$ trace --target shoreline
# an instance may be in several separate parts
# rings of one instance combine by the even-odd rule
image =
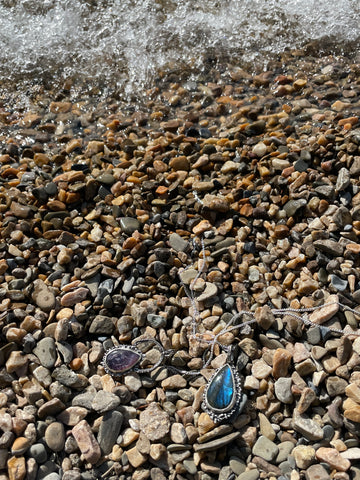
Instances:
[[[169,478],[205,480],[235,478],[242,480],[297,475],[347,478],[360,474],[358,426],[360,419],[359,341],[353,337],[331,335],[327,328],[358,329],[355,313],[334,311],[329,319],[323,311],[316,319],[320,327],[308,328],[294,318],[273,318],[269,309],[318,307],[334,298],[359,312],[360,294],[359,254],[360,250],[360,82],[360,65],[339,57],[312,59],[300,51],[285,53],[264,72],[254,74],[238,67],[208,71],[207,81],[171,82],[171,77],[149,90],[147,102],[129,103],[113,98],[77,97],[71,84],[54,93],[35,89],[26,106],[22,96],[1,99],[0,120],[0,302],[1,347],[0,438],[0,480],[35,478],[74,480],[104,477],[139,480]],[[239,372],[246,397],[240,415],[230,425],[216,425],[201,407],[202,393],[211,374],[226,361],[224,350],[217,345],[211,368],[194,378],[178,374],[163,366],[144,376],[131,372],[118,382],[105,372],[101,362],[104,352],[117,342],[127,344],[145,335],[157,339],[165,350],[176,350],[169,364],[178,369],[200,370],[206,345],[190,344],[191,306],[179,278],[188,286],[201,265],[193,240],[204,238],[207,265],[195,289],[200,298],[198,333],[215,336],[236,312],[247,308],[261,318],[250,333],[228,332],[220,339],[224,345],[237,345]],[[156,349],[150,349],[148,362],[156,360]],[[158,431],[150,428],[159,421]]]

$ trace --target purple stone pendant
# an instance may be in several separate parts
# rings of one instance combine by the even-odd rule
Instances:
[[[134,346],[126,345],[121,345],[112,348],[106,351],[103,359],[102,364],[107,373],[116,376],[120,376],[131,370],[136,370],[136,367],[142,359],[143,355],[141,351]]]

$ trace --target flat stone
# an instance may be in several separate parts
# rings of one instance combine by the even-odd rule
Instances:
[[[170,247],[174,249],[176,251],[181,251],[185,252],[189,247],[189,242],[182,237],[176,233],[173,233],[169,235],[169,243]]]
[[[291,441],[283,441],[285,442],[281,442],[278,446],[279,450],[275,463],[278,465],[283,462],[286,461],[294,448],[295,444]]]
[[[121,428],[123,421],[123,416],[121,412],[115,411],[106,412],[104,415],[100,424],[99,431],[97,437],[98,442],[102,452],[104,455],[108,455],[112,450],[120,433]]]
[[[87,462],[91,464],[95,464],[99,460],[101,456],[101,452],[100,447],[93,434],[90,426],[85,420],[82,420],[72,429],[72,433],[81,452],[84,456]]]
[[[132,235],[136,230],[140,230],[141,226],[140,222],[136,218],[130,217],[121,217],[119,220],[120,227],[125,234]]]
[[[65,430],[63,424],[59,422],[53,422],[46,428],[45,435],[45,441],[49,449],[55,452],[63,451],[65,443]]]
[[[25,458],[23,457],[17,457],[13,456],[8,460],[7,464],[9,479],[12,480],[24,480],[26,475],[26,465]]]
[[[287,349],[279,348],[275,350],[273,358],[273,375],[275,379],[279,379],[281,377],[286,377],[288,373],[288,368],[289,368],[292,357],[291,353],[286,350]]]
[[[256,442],[252,449],[252,454],[260,457],[269,462],[272,462],[276,457],[279,451],[277,445],[266,437],[261,435]]]
[[[129,462],[134,468],[138,468],[139,467],[146,462],[148,456],[141,454],[138,450],[136,446],[128,450],[126,450],[126,454]]]
[[[331,376],[327,378],[325,382],[327,391],[330,397],[334,397],[338,395],[341,395],[345,393],[345,390],[348,385],[348,383],[345,379],[335,376]]]
[[[53,338],[49,337],[45,337],[39,341],[33,351],[33,352],[38,358],[42,366],[46,368],[51,369],[55,364],[57,358],[57,354],[55,342]]]
[[[359,460],[360,458],[360,448],[358,447],[354,447],[346,450],[347,451],[340,452],[341,457],[342,457],[349,460]]]
[[[258,379],[263,379],[267,378],[270,374],[272,370],[271,366],[266,363],[263,359],[254,360],[251,372],[254,377]]]
[[[43,464],[47,461],[48,457],[48,454],[44,444],[40,443],[34,443],[29,449],[27,453],[27,456],[34,459],[38,464]]]
[[[23,437],[19,437],[14,440],[14,441],[11,447],[11,454],[14,455],[19,456],[23,454],[27,451],[31,444],[30,440],[27,438]]]
[[[92,405],[93,410],[99,413],[104,413],[108,411],[116,409],[120,404],[120,398],[116,395],[110,392],[105,391],[101,390],[96,393],[96,394],[93,400]]]
[[[185,444],[187,440],[187,436],[185,428],[181,423],[176,422],[171,425],[170,436],[172,442],[180,444]]]
[[[354,422],[360,423],[360,405],[357,405],[345,410],[344,413],[345,418],[346,418]]]
[[[40,419],[42,419],[48,416],[55,416],[66,408],[64,404],[61,400],[57,398],[53,398],[39,407],[38,411],[38,415]]]
[[[170,419],[168,413],[161,409],[159,405],[153,402],[146,409],[140,413],[140,430],[149,440],[153,442],[160,441],[167,435],[170,430]]]
[[[322,240],[317,240],[313,242],[314,247],[322,252],[331,256],[338,257],[342,256],[343,255],[344,247],[338,242],[335,241],[330,239],[324,239]]]
[[[306,480],[315,480],[313,479],[320,480],[330,480],[331,478],[329,474],[323,466],[319,464],[314,464],[316,465],[312,465],[306,470],[305,475]]]
[[[298,414],[295,409],[293,419],[293,425],[295,430],[300,433],[306,438],[311,441],[315,441],[322,440],[324,435],[323,431],[319,424],[310,418],[308,418],[303,415]]]
[[[176,390],[184,388],[187,386],[187,382],[185,378],[181,375],[177,374],[164,379],[161,383],[161,385],[163,389],[168,390],[176,389]]]
[[[28,356],[19,351],[12,351],[9,356],[9,357],[6,362],[6,371],[10,374],[18,370],[20,370],[27,365],[28,361]]]
[[[255,468],[244,472],[239,475],[238,476],[236,480],[257,480],[260,478],[260,474],[259,470]]]
[[[54,294],[50,288],[40,279],[36,279],[33,283],[34,288],[32,294],[32,299],[41,310],[48,312],[54,308],[56,303],[56,299]]]
[[[89,328],[89,333],[99,335],[110,335],[114,332],[115,328],[114,322],[113,322],[112,318],[107,316],[101,315],[97,315],[93,320]]]
[[[308,319],[312,322],[317,323],[320,325],[326,322],[332,318],[339,310],[339,297],[336,295],[329,295],[324,306],[319,309],[312,312]]]
[[[297,404],[297,409],[300,414],[305,413],[313,402],[317,399],[316,393],[311,388],[307,387],[305,387],[302,391],[300,398]]]
[[[276,434],[270,422],[266,416],[262,413],[260,412],[258,415],[259,421],[260,433],[267,438],[272,441],[276,438]]]
[[[342,167],[337,174],[337,179],[336,183],[335,188],[338,192],[346,189],[350,184],[350,173],[348,169],[344,167]]]
[[[315,450],[312,446],[306,445],[299,445],[294,447],[291,453],[295,460],[296,464],[297,467],[301,469],[305,469],[309,467],[313,462],[315,458]]]
[[[281,402],[286,404],[290,404],[293,403],[293,396],[291,391],[292,379],[288,377],[279,377],[281,378],[277,379],[274,385],[276,398]]]
[[[193,445],[194,451],[199,452],[211,451],[216,450],[228,444],[233,442],[235,439],[239,437],[241,433],[239,432],[233,432],[229,434],[211,441],[200,444],[195,444]]]
[[[85,418],[88,413],[88,410],[84,408],[80,407],[68,407],[57,416],[57,418],[60,422],[70,426],[74,426],[76,425]]]
[[[72,291],[65,293],[61,298],[61,305],[66,307],[70,307],[75,305],[84,301],[89,293],[88,289],[84,287],[80,287]]]
[[[351,462],[347,459],[342,457],[338,451],[334,448],[319,447],[316,451],[316,456],[319,461],[324,462],[329,464],[332,469],[336,469],[337,471],[341,471],[346,472],[351,466]]]

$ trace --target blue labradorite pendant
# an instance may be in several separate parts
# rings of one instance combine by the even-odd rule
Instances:
[[[210,379],[204,393],[203,409],[207,412],[214,422],[220,422],[229,420],[236,414],[240,401],[241,395],[240,380],[239,376],[233,366],[229,364],[226,364],[219,368]]]
[[[114,347],[106,351],[103,359],[102,363],[107,373],[116,376],[120,376],[131,370],[136,370],[136,367],[143,358],[142,352],[133,346],[125,345]]]

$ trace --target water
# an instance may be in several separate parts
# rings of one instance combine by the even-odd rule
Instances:
[[[129,94],[139,92],[151,86],[166,71],[189,72],[202,72],[209,62],[264,64],[266,59],[287,49],[300,48],[313,41],[321,51],[347,54],[356,50],[360,37],[360,3],[356,0],[286,0],[203,0],[199,2],[187,0],[1,0],[0,5],[0,85],[28,83],[58,83],[69,77],[80,83],[112,87]]]

